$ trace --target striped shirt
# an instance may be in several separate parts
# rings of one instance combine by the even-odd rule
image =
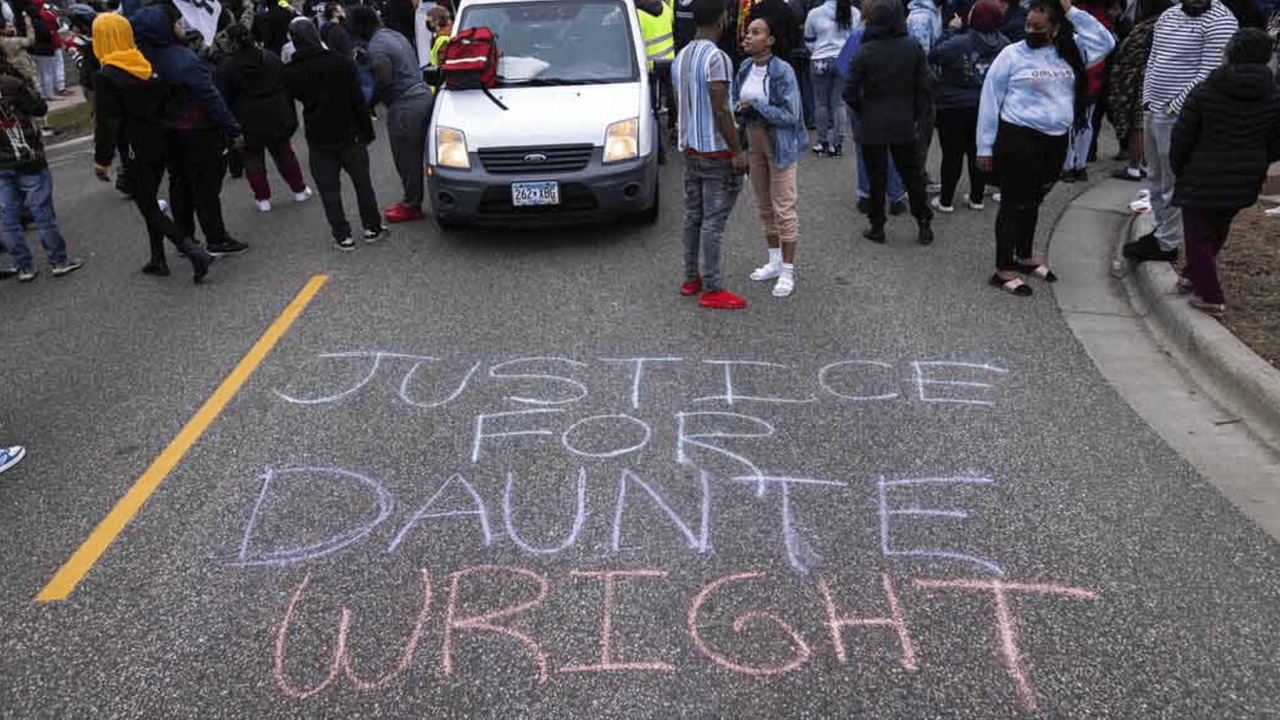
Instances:
[[[731,67],[729,57],[709,40],[702,39],[693,41],[680,51],[672,67],[672,84],[677,95],[678,105],[678,146],[681,151],[689,149],[702,153],[722,152],[728,150],[729,146],[716,129],[715,117],[711,103],[710,82],[731,82]],[[725,110],[729,110],[729,93],[726,87]]]
[[[1156,23],[1141,98],[1155,113],[1170,108],[1176,113],[1180,112],[1184,102],[1193,88],[1208,77],[1222,62],[1226,45],[1238,28],[1238,21],[1221,0],[1210,0],[1210,7],[1200,16],[1189,16],[1177,5],[1163,12]]]

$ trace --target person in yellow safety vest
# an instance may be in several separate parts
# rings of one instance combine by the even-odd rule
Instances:
[[[674,27],[674,10],[671,4],[663,0],[638,0],[636,4],[639,23],[651,71],[655,60],[673,60],[675,56]]]
[[[439,67],[442,53],[445,46],[448,42],[452,32],[452,15],[448,9],[437,4],[427,11],[427,26],[433,35],[430,56],[430,65]]]

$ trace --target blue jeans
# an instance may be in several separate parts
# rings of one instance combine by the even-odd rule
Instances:
[[[845,126],[845,104],[842,98],[843,82],[838,74],[834,59],[812,60],[810,72],[814,98],[813,117],[818,141],[839,147],[843,144],[843,130]]]
[[[25,241],[20,216],[24,205],[31,211],[41,244],[44,248],[49,263],[54,265],[66,262],[66,247],[56,222],[53,205],[53,188],[51,171],[46,167],[39,170],[28,171],[10,170],[0,170],[0,203],[3,207],[1,240],[19,270],[35,270],[35,265],[33,256]]]
[[[731,160],[686,156],[684,175],[684,212],[683,235],[685,281],[692,281],[701,276],[704,290],[712,292],[722,289],[721,266],[721,243],[726,223],[743,185],[742,177],[733,173]]]
[[[857,171],[857,196],[859,200],[870,198],[870,177],[867,171],[864,159],[861,139],[860,117],[855,113],[849,111],[848,115],[852,130],[852,136],[855,140],[855,152]],[[906,197],[906,190],[902,179],[891,156],[888,162],[887,199],[891,203],[903,201]]]

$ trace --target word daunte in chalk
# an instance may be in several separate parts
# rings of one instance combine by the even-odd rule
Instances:
[[[499,502],[488,501],[472,479],[458,472],[445,478],[426,501],[404,519],[384,549],[393,554],[414,533],[439,532],[439,522],[465,522],[474,526],[473,541],[478,547],[489,547],[499,540],[498,527],[516,548],[530,555],[555,555],[579,546],[602,547],[610,555],[653,541],[645,532],[674,532],[693,558],[713,552],[714,503],[718,493],[735,492],[762,500],[776,498],[776,534],[790,566],[803,576],[820,560],[812,538],[802,537],[797,520],[796,496],[838,503],[831,493],[856,491],[878,499],[880,546],[884,558],[905,557],[975,569],[1000,578],[1005,572],[995,561],[959,549],[912,544],[910,537],[913,527],[938,519],[968,519],[966,511],[955,508],[922,508],[901,495],[919,488],[989,487],[995,480],[979,476],[901,479],[851,484],[843,480],[767,475],[743,476],[716,482],[707,471],[696,471],[697,510],[683,515],[674,509],[666,494],[684,478],[664,478],[664,484],[625,469],[616,474],[591,476],[591,482],[615,483],[614,501],[599,513],[588,506],[588,470],[580,467],[573,478],[574,499],[569,509],[524,508],[518,494],[519,473],[506,471]],[[397,511],[396,497],[380,483],[367,475],[339,468],[293,467],[266,469],[256,503],[245,526],[237,560],[240,565],[293,565],[319,560],[367,539]],[[363,491],[370,500],[361,518],[325,539],[264,549],[254,540],[259,525],[290,526],[290,519],[307,528],[307,517],[290,518],[288,504],[268,502],[274,493],[292,491],[306,497],[346,497],[339,485]],[[564,517],[562,537],[535,543],[519,530],[518,517]],[[637,523],[628,531],[627,519],[645,511],[668,520],[670,531],[652,523]],[[605,521],[588,528],[588,516],[600,517]],[[266,518],[266,507],[276,507],[280,516]],[[344,500],[344,506],[361,513],[359,506]],[[594,531],[597,536],[584,541]]]
[[[800,405],[823,402],[860,403],[906,401],[977,406],[994,406],[1007,369],[988,362],[913,359],[895,363],[863,358],[841,359],[810,370],[761,360],[660,357],[598,358],[592,361],[556,356],[527,356],[498,361],[478,360],[450,361],[434,356],[372,350],[320,353],[301,364],[286,388],[273,390],[280,399],[298,405],[325,405],[353,399],[382,375],[391,378],[399,402],[420,409],[439,409],[460,401],[470,391],[484,384],[505,390],[504,400],[518,405],[540,407],[569,406],[600,395],[634,409],[643,407],[651,384],[699,389],[681,400],[691,404],[750,405]]]
[[[415,621],[397,662],[380,676],[361,675],[354,666],[349,647],[353,613],[349,607],[341,607],[331,658],[323,677],[297,678],[289,669],[289,633],[305,612],[301,607],[313,575],[309,569],[288,600],[275,636],[272,678],[287,697],[306,698],[324,691],[344,675],[357,690],[375,690],[407,679],[424,638],[433,626],[438,627],[439,654],[432,661],[444,676],[460,676],[459,654],[474,653],[486,635],[503,639],[486,645],[483,666],[490,666],[495,656],[509,658],[514,663],[528,662],[540,686],[549,683],[552,677],[595,673],[680,673],[670,643],[688,637],[696,651],[723,672],[757,678],[800,671],[822,650],[822,639],[816,639],[814,631],[796,627],[805,621],[821,627],[816,637],[830,641],[831,650],[842,666],[865,660],[871,654],[850,652],[849,648],[870,633],[885,633],[897,647],[897,662],[904,672],[921,672],[917,635],[912,629],[898,586],[889,574],[882,574],[883,609],[873,609],[871,615],[851,614],[839,601],[841,588],[825,576],[816,580],[821,600],[816,611],[789,619],[765,608],[737,612],[734,608],[754,601],[742,600],[742,592],[770,581],[763,571],[733,572],[704,584],[685,605],[683,622],[675,618],[657,619],[658,626],[630,636],[646,639],[646,647],[618,647],[619,586],[644,585],[644,592],[629,593],[628,597],[650,597],[668,585],[668,573],[663,568],[570,572],[572,582],[554,586],[546,575],[519,567],[469,566],[449,574],[441,618],[436,619],[434,586],[428,568],[420,569],[420,600]],[[929,594],[980,593],[989,596],[993,605],[993,652],[1012,683],[1012,691],[1023,708],[1038,710],[1038,702],[1019,642],[1019,625],[1026,625],[1014,612],[1014,598],[1032,596],[1077,601],[1098,600],[1098,594],[1086,589],[1040,582],[946,579],[914,579],[909,586],[927,603]],[[599,596],[600,631],[597,656],[558,662],[530,628],[536,624],[532,616],[557,595]],[[507,604],[493,603],[500,590],[527,589],[525,596]],[[786,654],[768,657],[781,646],[752,640],[786,638]],[[737,642],[727,638],[723,628],[731,627]]]

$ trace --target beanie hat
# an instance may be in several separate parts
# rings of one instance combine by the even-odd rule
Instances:
[[[1003,26],[1005,20],[1003,10],[995,0],[979,0],[970,11],[969,22],[970,26],[980,32],[991,32],[997,30]]]

